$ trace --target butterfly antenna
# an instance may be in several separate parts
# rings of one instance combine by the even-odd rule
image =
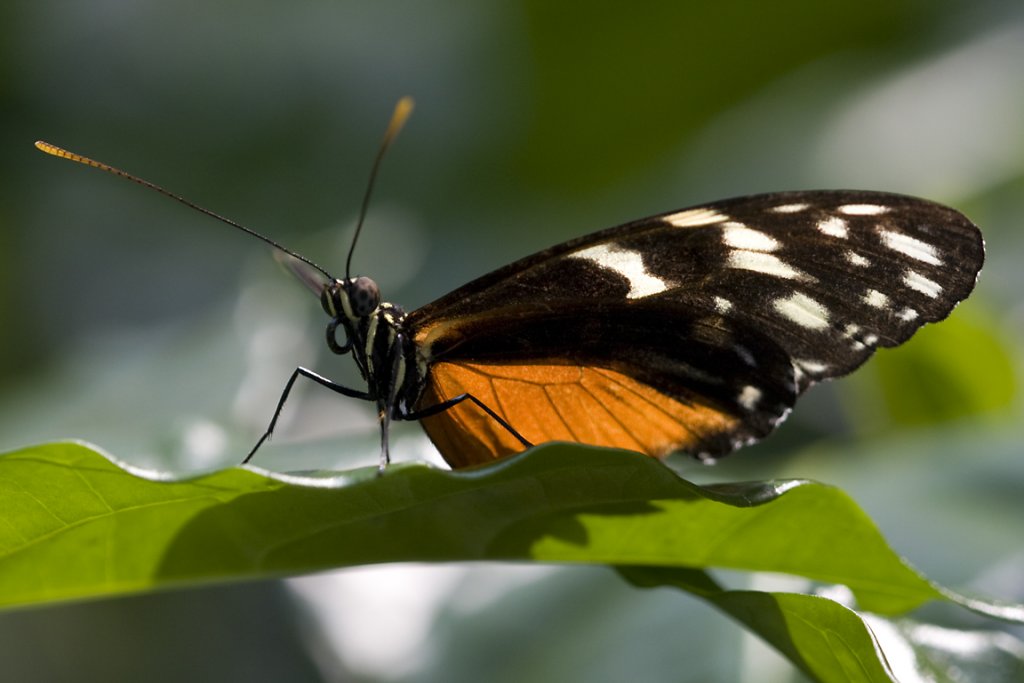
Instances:
[[[378,173],[381,162],[389,146],[401,130],[413,109],[414,103],[411,97],[406,96],[400,99],[397,103],[373,164],[359,214],[355,231],[346,261],[345,275],[347,280],[351,278],[350,269],[353,253],[367,213],[370,199]]]
[[[182,197],[159,186],[120,169],[84,156],[69,151],[44,141],[36,141],[35,145],[39,150],[56,157],[65,159],[89,166],[126,179],[153,190],[186,206],[246,233],[316,269],[322,273],[329,279],[334,279],[326,270],[307,258],[285,247],[276,241],[261,234],[230,219],[200,206]]]

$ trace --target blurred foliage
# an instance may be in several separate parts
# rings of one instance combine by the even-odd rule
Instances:
[[[67,437],[85,437],[136,463],[191,471],[234,462],[263,428],[284,381],[297,363],[352,382],[352,369],[326,359],[318,306],[273,267],[262,247],[133,186],[42,157],[31,145],[39,137],[117,164],[273,236],[333,269],[339,268],[372,155],[394,100],[407,93],[417,98],[418,110],[386,163],[356,266],[379,281],[387,297],[411,308],[516,257],[584,232],[700,201],[765,190],[849,186],[917,193],[964,209],[985,231],[990,254],[977,291],[947,323],[928,329],[899,351],[883,352],[854,378],[813,390],[778,435],[710,470],[685,462],[686,476],[721,480],[811,475],[847,489],[916,564],[946,583],[976,582],[1011,599],[1024,595],[1019,526],[1023,482],[1018,387],[1024,312],[1021,306],[1024,199],[1023,5],[1012,1],[871,2],[841,5],[805,1],[665,4],[635,12],[597,3],[582,10],[554,4],[362,3],[42,2],[0,8],[0,150],[0,313],[9,333],[0,337],[0,448]],[[235,608],[239,591],[204,590],[189,612],[212,633],[205,652],[186,638],[137,626],[186,621],[169,600],[139,598],[3,616],[0,620],[0,653],[9,671],[61,672],[31,666],[52,659],[50,633],[87,646],[65,656],[77,679],[179,680],[171,660],[194,679],[224,679],[202,663],[265,660],[246,680],[281,680],[268,652],[244,637],[256,623],[297,620],[309,655],[292,679],[447,680],[454,661],[463,680],[480,680],[498,660],[512,679],[561,680],[586,669],[589,680],[621,680],[620,663],[643,668],[648,679],[786,681],[793,671],[707,611],[628,590],[593,570],[565,570],[520,583],[493,568],[450,567],[444,577],[411,569],[356,592],[357,571],[340,575],[296,616],[272,589],[245,591],[265,609],[263,621]],[[346,467],[375,459],[373,412],[308,390],[290,405],[282,433],[260,462],[275,469]],[[396,434],[396,450],[411,461],[430,452],[414,424]],[[116,670],[103,648],[137,656],[135,671]],[[401,639],[400,627],[418,619],[438,626]],[[398,622],[381,626],[387,598]],[[389,653],[372,660],[373,642],[386,643]],[[395,651],[419,652],[399,668]],[[418,586],[414,597],[399,593],[404,581]],[[331,631],[348,616],[360,626]]]
[[[1015,361],[1006,345],[995,333],[991,322],[962,315],[957,315],[939,325],[928,329],[916,339],[911,353],[904,353],[902,349],[879,355],[877,362],[870,366],[873,376],[858,383],[861,388],[873,379],[881,402],[861,399],[852,409],[864,408],[860,411],[867,420],[873,411],[875,419],[899,425],[918,426],[940,423],[970,416],[981,418],[988,416],[996,420],[1010,416],[1017,392]]]
[[[639,12],[621,12],[613,0],[591,3],[585,13],[570,5],[540,1],[528,3],[526,13],[536,107],[527,135],[515,156],[521,165],[520,172],[539,186],[539,191],[562,196],[567,192],[584,195],[626,181],[633,175],[671,158],[671,152],[717,115],[782,75],[831,55],[911,40],[927,13],[925,4],[878,0],[857,4],[815,7],[802,0],[785,0],[771,4],[659,3]]]

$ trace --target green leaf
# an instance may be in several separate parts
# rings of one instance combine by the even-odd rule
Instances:
[[[856,681],[888,683],[894,680],[884,657],[879,652],[870,629],[855,612],[828,598],[798,594],[723,589],[702,571],[641,567],[621,567],[618,572],[630,582],[641,587],[673,586],[699,596],[731,616],[769,643],[814,680],[843,682]]]
[[[926,580],[895,554],[863,512],[841,490],[807,481],[770,481],[699,487],[680,478],[660,462],[638,454],[562,444],[547,445],[482,468],[452,472],[417,464],[395,465],[379,477],[376,469],[282,475],[243,466],[180,480],[163,473],[141,472],[81,443],[64,442],[26,448],[0,457],[0,606],[28,605],[211,582],[296,574],[344,566],[395,561],[530,560],[630,565],[622,571],[636,584],[670,583],[708,600],[754,630],[806,672],[820,680],[890,680],[868,629],[854,611],[816,596],[722,590],[700,567],[789,573],[848,586],[862,608],[885,614],[901,613],[930,600],[946,599],[995,616],[1024,621],[1024,608],[961,597]]]
[[[179,481],[160,473],[129,471],[108,456],[79,443],[54,443],[0,455],[0,606],[117,594],[182,584],[304,573],[343,566],[396,561],[523,560],[686,567],[714,567],[787,573],[849,586],[865,609],[884,614],[901,613],[930,600],[957,597],[931,584],[894,553],[868,518],[845,494],[835,488],[805,481],[781,481],[699,487],[682,479],[658,461],[627,452],[554,444],[479,469],[451,472],[417,464],[396,465],[379,477],[374,467],[343,473],[276,475],[243,466]]]
[[[869,614],[860,614],[828,598],[812,595],[723,589],[701,570],[643,567],[621,567],[617,570],[627,581],[640,588],[673,587],[700,597],[732,617],[770,644],[815,681],[844,681],[887,682],[895,680],[962,681],[1019,681],[1024,673],[1024,642],[1008,633],[997,631],[969,631],[918,623],[908,619],[891,620]]]

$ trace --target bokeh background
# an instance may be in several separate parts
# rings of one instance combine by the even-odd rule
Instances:
[[[322,349],[324,319],[317,302],[279,270],[261,244],[126,182],[46,157],[31,147],[38,137],[128,169],[267,234],[340,273],[373,154],[396,98],[412,94],[418,109],[387,159],[354,264],[377,279],[387,298],[412,309],[499,265],[566,238],[642,216],[723,197],[771,190],[834,187],[881,189],[921,195],[959,207],[984,228],[990,255],[977,292],[947,323],[927,328],[902,350],[884,352],[854,377],[814,389],[778,435],[711,468],[675,461],[686,477],[702,481],[807,475],[845,488],[874,517],[898,550],[932,578],[1024,601],[1024,460],[1018,383],[1024,324],[1024,230],[1024,5],[1017,1],[890,0],[827,4],[808,0],[660,3],[628,8],[621,3],[271,2],[113,0],[5,2],[0,10],[0,321],[0,449],[60,438],[84,438],[135,464],[191,472],[235,463],[259,435],[291,370],[300,363],[354,385],[355,370]],[[669,591],[635,591],[604,568],[485,565],[363,568],[294,580],[209,588],[0,614],[0,660],[8,680],[476,681],[794,680],[792,668],[709,607]],[[375,462],[377,434],[370,408],[305,386],[289,404],[279,435],[257,460],[273,469],[339,468]],[[437,459],[415,424],[397,430],[394,452],[402,459]],[[954,610],[932,608],[923,616],[945,625],[991,627]]]

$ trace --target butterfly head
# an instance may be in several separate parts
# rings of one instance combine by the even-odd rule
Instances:
[[[365,325],[366,321],[374,315],[380,305],[381,300],[379,287],[372,278],[362,277],[336,279],[324,285],[321,295],[321,303],[325,311],[332,319],[328,327],[328,344],[335,353],[343,354],[350,350],[353,338]],[[339,325],[344,327],[348,337],[344,345],[337,344],[335,333]]]
[[[353,322],[370,316],[376,310],[380,303],[380,290],[375,281],[370,278],[361,276],[344,280],[337,279],[325,287],[321,298],[325,310],[332,318],[341,315]]]

